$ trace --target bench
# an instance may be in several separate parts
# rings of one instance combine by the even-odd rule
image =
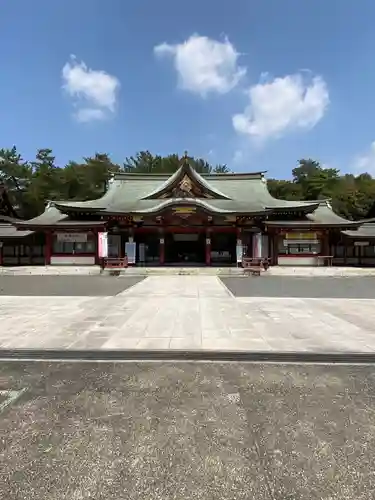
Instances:
[[[326,263],[327,267],[332,267],[333,256],[319,255],[317,257],[317,263],[319,267],[322,263],[323,267]]]
[[[248,273],[254,276],[260,276],[262,271],[266,271],[268,269],[269,265],[269,261],[268,259],[260,258],[243,258],[242,262],[242,266],[244,270],[244,274],[246,275]]]
[[[123,257],[125,258],[104,258],[103,261],[103,268],[106,269],[123,269],[128,267],[128,261],[127,257]]]

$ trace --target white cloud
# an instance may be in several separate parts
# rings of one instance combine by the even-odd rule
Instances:
[[[322,119],[329,104],[329,94],[327,86],[322,77],[318,76],[309,79],[301,73],[270,80],[267,75],[262,75],[261,81],[247,90],[250,102],[243,112],[232,117],[233,126],[237,132],[262,140],[273,137],[279,137],[285,133],[299,129],[311,129]]]
[[[372,175],[375,175],[375,141],[373,141],[370,146],[369,151],[365,154],[361,156],[357,157],[357,158],[354,162],[353,166],[354,174],[359,174],[367,172]]]
[[[62,70],[63,88],[74,101],[74,105],[79,109],[75,114],[77,120],[86,122],[93,120],[103,119],[114,113],[116,106],[117,95],[120,86],[120,82],[116,77],[101,70],[92,70],[83,62],[78,62],[74,56],[71,56],[70,60],[65,64]]]
[[[183,43],[172,45],[163,43],[154,47],[154,53],[159,56],[169,56],[173,58],[175,68],[178,74],[178,78],[179,86],[183,89],[204,96],[211,92],[215,92],[219,94],[225,94],[234,88],[245,74],[246,69],[238,65],[239,54],[226,37],[223,42],[211,39],[207,37],[194,34]]]

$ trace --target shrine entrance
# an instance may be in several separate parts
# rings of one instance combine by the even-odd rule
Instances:
[[[165,238],[165,264],[188,265],[205,265],[205,246],[206,242],[204,233],[166,233]]]

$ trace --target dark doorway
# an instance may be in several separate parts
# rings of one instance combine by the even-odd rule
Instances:
[[[197,264],[201,265],[205,263],[205,233],[167,233],[165,237],[165,262],[169,264],[188,265]]]

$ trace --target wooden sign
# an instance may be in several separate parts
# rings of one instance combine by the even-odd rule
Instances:
[[[183,215],[188,214],[188,215],[192,214],[196,212],[196,208],[194,207],[188,207],[178,206],[180,207],[175,207],[173,211],[175,211],[173,212],[178,215],[185,214]]]
[[[127,224],[131,224],[134,222],[133,217],[134,216],[128,215],[109,215],[107,216],[102,216],[102,218],[103,220],[114,221]]]

